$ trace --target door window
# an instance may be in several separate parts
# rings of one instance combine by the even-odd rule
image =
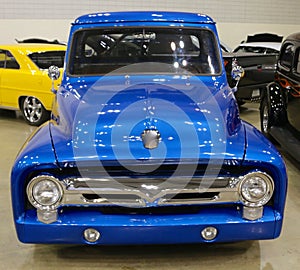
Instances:
[[[289,43],[285,45],[284,46],[281,51],[280,61],[280,65],[285,68],[285,69],[290,70],[292,66],[293,56],[293,44],[289,44]]]
[[[10,51],[4,50],[0,50],[0,68],[9,69],[19,69],[20,67],[15,58],[11,53]]]
[[[295,64],[295,68],[297,75],[300,75],[300,48],[298,48],[296,52]]]

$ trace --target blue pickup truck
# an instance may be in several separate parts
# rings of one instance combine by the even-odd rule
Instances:
[[[59,89],[53,89],[56,94],[51,119],[34,132],[20,151],[12,168],[11,181],[12,204],[16,229],[19,240],[25,243],[112,244],[155,244],[221,242],[261,239],[273,239],[281,234],[287,186],[287,177],[284,163],[280,155],[270,142],[254,127],[240,119],[234,92],[228,84],[215,23],[210,17],[202,14],[156,11],[152,12],[120,12],[88,14],[77,18],[72,25],[66,55],[65,69]],[[59,69],[51,67],[48,74],[54,80],[58,77]],[[235,78],[240,76],[241,69],[234,67],[233,74]]]

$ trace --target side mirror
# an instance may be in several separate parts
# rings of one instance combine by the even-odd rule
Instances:
[[[231,75],[232,79],[237,82],[236,83],[236,84],[233,88],[233,89],[236,93],[237,90],[237,87],[241,78],[244,76],[244,72],[245,73],[243,68],[239,65],[238,64],[237,60],[233,60],[232,64]]]
[[[48,77],[51,79],[52,83],[52,87],[51,91],[54,93],[58,92],[57,91],[54,86],[54,82],[56,79],[57,81],[60,76],[60,71],[58,67],[56,66],[50,66],[48,69]]]

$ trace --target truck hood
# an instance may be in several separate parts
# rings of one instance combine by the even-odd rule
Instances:
[[[226,85],[219,85],[217,77],[207,77],[199,78],[195,76],[174,76],[158,75],[156,76],[112,76],[99,79],[91,78],[79,81],[72,80],[60,90],[57,96],[57,104],[53,114],[55,120],[50,125],[54,148],[59,164],[69,164],[73,162],[125,161],[168,161],[172,160],[183,161],[199,160],[205,162],[209,160],[230,160],[238,164],[244,158],[245,138],[243,127],[239,118],[238,110],[231,89]],[[149,130],[152,135],[145,135]]]

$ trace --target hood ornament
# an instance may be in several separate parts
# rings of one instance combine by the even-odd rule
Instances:
[[[158,130],[146,129],[145,129],[141,135],[144,147],[147,149],[153,149],[157,148],[161,137],[159,132]]]

